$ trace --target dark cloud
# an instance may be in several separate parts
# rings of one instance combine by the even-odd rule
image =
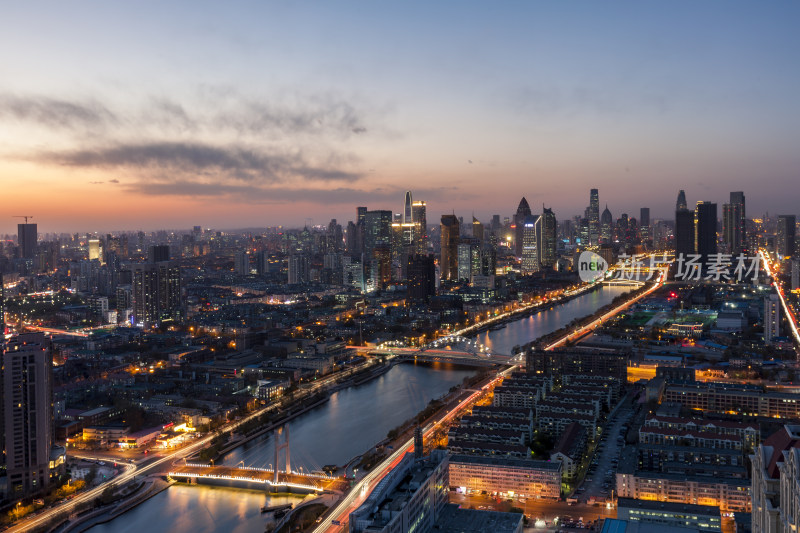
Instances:
[[[97,185],[105,183],[104,181],[89,181],[90,184],[94,184]]]
[[[121,182],[117,179],[111,179],[110,181],[109,179],[109,183],[118,184]]]
[[[260,185],[300,178],[311,181],[359,180],[360,173],[335,168],[327,164],[323,166],[313,165],[300,154],[271,154],[259,149],[236,146],[215,146],[201,143],[153,142],[138,144],[123,144],[86,150],[38,153],[32,159],[42,162],[78,168],[124,169],[132,172],[143,181],[153,180],[166,173],[178,180],[188,176],[193,176],[192,180],[199,182],[210,180],[224,184],[231,182],[252,182]]]
[[[0,118],[36,123],[49,127],[56,127],[72,129],[79,128],[94,128],[116,123],[118,119],[115,114],[105,106],[95,101],[81,102],[38,96],[30,96],[22,97],[9,94],[0,94]]]
[[[232,90],[224,94],[179,102],[161,97],[146,97],[143,104],[123,110],[92,100],[86,101],[59,99],[33,95],[22,96],[0,93],[0,117],[43,126],[81,130],[88,135],[96,135],[99,129],[109,130],[118,137],[127,136],[130,130],[158,131],[165,134],[190,133],[213,133],[228,132],[246,136],[323,135],[343,137],[367,132],[362,112],[345,100],[332,95],[314,95],[289,101],[280,98],[267,102],[241,96]]]

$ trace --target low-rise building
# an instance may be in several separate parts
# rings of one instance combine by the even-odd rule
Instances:
[[[662,525],[693,529],[704,532],[721,532],[721,513],[718,507],[688,504],[651,501],[626,498],[619,498],[617,504],[617,519],[632,522],[639,522],[644,525]]]
[[[577,423],[572,423],[566,427],[561,437],[557,443],[550,456],[550,460],[554,462],[560,462],[562,465],[562,477],[563,481],[571,481],[575,479],[587,444],[586,431],[584,427]]]
[[[455,454],[450,457],[450,486],[469,492],[482,492],[495,493],[505,496],[520,496],[528,498],[559,499],[561,491],[561,466],[559,462],[503,458]]]
[[[787,533],[797,531],[797,524],[800,519],[800,424],[787,424],[763,442],[750,457],[752,466],[752,508],[751,527],[753,533]]]

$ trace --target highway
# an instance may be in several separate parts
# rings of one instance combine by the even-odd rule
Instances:
[[[785,314],[795,341],[799,347],[800,345],[800,334],[797,326],[795,317],[791,310],[788,306],[784,297],[783,289],[779,282],[775,280],[769,260],[762,249],[759,253],[767,273],[773,280],[773,285],[779,297]]]

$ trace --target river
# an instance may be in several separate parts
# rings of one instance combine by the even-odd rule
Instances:
[[[292,467],[314,470],[328,464],[342,465],[384,438],[389,430],[416,414],[432,399],[440,396],[472,374],[470,370],[457,369],[446,365],[432,366],[400,364],[373,381],[334,393],[327,403],[295,419],[288,424]],[[140,533],[186,533],[263,531],[265,519],[260,515],[260,508],[268,499],[271,505],[285,501],[256,491],[217,487],[176,485],[145,502],[133,510],[110,522],[90,529],[91,533]],[[573,320],[590,314],[631,288],[618,286],[601,288],[563,304],[511,322],[501,330],[484,332],[476,336],[478,341],[490,347],[493,352],[509,354],[515,345],[521,345],[561,327]],[[224,457],[224,463],[234,465],[243,460],[246,466],[268,466],[274,462],[274,449],[271,435],[246,443]]]

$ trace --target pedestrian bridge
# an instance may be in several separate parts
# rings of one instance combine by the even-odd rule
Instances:
[[[221,482],[246,485],[253,488],[262,487],[269,491],[285,490],[305,493],[329,491],[345,491],[349,486],[349,482],[345,478],[329,476],[325,474],[290,472],[277,471],[277,476],[275,470],[252,467],[238,466],[209,465],[188,463],[180,466],[173,466],[168,474],[171,478],[184,480],[193,483],[205,483]]]

